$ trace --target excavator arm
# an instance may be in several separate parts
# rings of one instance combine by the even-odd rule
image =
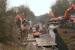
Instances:
[[[70,18],[70,14],[69,13],[73,10],[75,10],[75,3],[72,3],[66,11],[65,9],[64,18],[64,19],[69,20]]]
[[[70,11],[74,8],[70,7],[66,10],[65,9],[64,18],[64,19],[69,20],[70,18],[70,14],[69,16]]]

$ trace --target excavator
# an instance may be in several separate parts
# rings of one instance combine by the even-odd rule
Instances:
[[[65,10],[64,15],[65,16],[54,17],[50,20],[59,21],[60,21],[61,25],[64,26],[66,24],[71,24],[69,25],[73,24],[71,25],[75,24],[75,16],[70,14],[73,13],[71,12],[75,10],[75,3],[73,3]]]
[[[54,17],[54,18],[50,20],[68,20],[74,23],[75,23],[75,16],[71,15],[71,12],[75,10],[75,3],[71,3],[71,4],[64,12],[64,16],[62,16],[56,17],[55,18],[54,14],[52,14]]]

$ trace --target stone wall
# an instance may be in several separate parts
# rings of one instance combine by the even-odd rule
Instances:
[[[59,28],[58,31],[60,35],[66,44],[68,46],[69,50],[75,50],[75,29],[69,29],[61,28],[63,29]]]

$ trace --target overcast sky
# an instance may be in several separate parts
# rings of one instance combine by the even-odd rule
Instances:
[[[38,16],[49,12],[50,11],[50,7],[57,1],[55,0],[9,0],[7,1],[8,5],[7,3],[8,6],[6,7],[11,8],[15,6],[26,5],[33,11],[36,16]]]

